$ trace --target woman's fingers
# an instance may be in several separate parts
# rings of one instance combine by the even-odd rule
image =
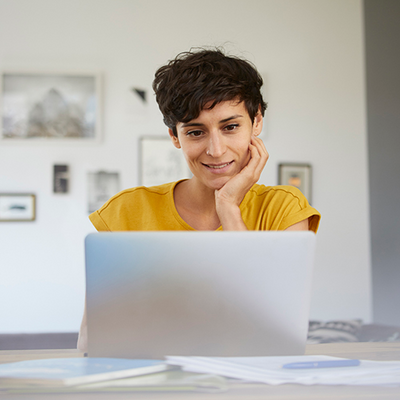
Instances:
[[[257,176],[257,181],[262,171],[265,166],[268,159],[269,155],[261,139],[253,136],[251,142],[249,146],[251,155],[251,158],[248,164],[249,169]]]

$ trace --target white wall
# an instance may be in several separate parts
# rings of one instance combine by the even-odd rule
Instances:
[[[153,99],[145,116],[134,116],[130,87],[139,86],[150,90],[154,71],[177,53],[200,45],[224,45],[235,54],[242,55],[254,62],[266,79],[266,99],[269,103],[264,136],[270,159],[260,183],[277,184],[277,164],[282,161],[311,163],[313,167],[313,204],[323,215],[318,238],[318,248],[311,317],[321,319],[344,318],[362,318],[369,321],[371,308],[369,237],[362,15],[361,0],[204,0],[200,2],[191,0],[0,0],[0,68],[9,68],[101,71],[103,75],[103,142],[97,145],[47,144],[0,144],[0,192],[36,192],[38,209],[36,223],[0,223],[0,332],[78,331],[84,299],[84,266],[83,237],[93,230],[87,218],[86,172],[100,169],[121,171],[122,189],[138,184],[137,140],[139,136],[168,134]],[[69,163],[72,172],[70,193],[65,196],[52,194],[52,167],[53,163]]]

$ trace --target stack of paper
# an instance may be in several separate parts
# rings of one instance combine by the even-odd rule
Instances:
[[[119,379],[111,381],[95,383],[86,385],[82,385],[76,388],[78,391],[135,391],[133,390],[148,391],[154,390],[161,391],[194,391],[215,393],[227,390],[228,386],[226,379],[220,376],[209,374],[202,374],[186,372],[181,370],[173,370],[160,373],[123,379]]]
[[[251,382],[260,382],[272,385],[287,384],[287,383],[309,385],[381,385],[400,386],[400,361],[390,361],[386,362],[362,360],[358,366],[322,368],[310,368],[288,369],[282,366],[291,363],[298,363],[324,361],[345,360],[340,358],[325,356],[293,356],[271,357],[192,357],[170,356],[166,358],[168,364],[182,367],[184,371],[215,374],[227,377],[239,379]]]
[[[187,391],[218,392],[227,390],[227,384],[226,379],[220,376],[183,372],[179,368],[171,366],[160,360],[138,360],[103,358],[68,358],[66,359],[49,359],[24,361],[0,365],[0,392],[15,393],[62,393],[95,392],[148,391]]]
[[[4,364],[0,365],[0,385],[37,386],[71,386],[90,383],[154,373],[168,370],[173,368],[160,360],[137,360],[109,358],[67,358],[65,359],[53,359],[33,360]]]

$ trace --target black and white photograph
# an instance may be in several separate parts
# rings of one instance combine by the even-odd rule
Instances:
[[[101,207],[109,198],[116,194],[120,191],[120,177],[118,172],[97,171],[99,172],[88,172],[88,212],[91,213],[95,211]]]
[[[5,221],[34,221],[36,217],[36,196],[33,194],[10,194],[0,193],[0,222]]]
[[[69,191],[69,185],[70,179],[69,166],[67,165],[62,165],[58,164],[53,166],[53,192],[56,193],[68,193]]]
[[[99,88],[100,80],[98,74],[65,74],[4,72],[1,77],[2,127],[1,138],[5,141],[15,141],[22,140],[26,141],[49,140],[85,140],[96,141],[100,138],[99,113]]]
[[[167,135],[164,137],[152,136],[142,137],[140,140],[140,185],[149,186],[159,185],[161,184],[191,177],[191,173],[181,152],[176,149],[171,142],[171,138]]]
[[[288,185],[296,187],[303,193],[310,203],[311,203],[312,192],[311,187],[312,175],[312,170],[311,165],[307,164],[297,163],[280,163],[278,169],[278,185]]]

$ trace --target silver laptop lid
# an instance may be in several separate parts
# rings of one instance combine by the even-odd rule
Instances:
[[[88,330],[88,354],[92,357],[159,358],[166,355],[239,356],[291,355],[304,353],[308,325],[313,261],[316,235],[311,232],[164,232],[106,232],[90,234],[86,239],[86,275]]]

